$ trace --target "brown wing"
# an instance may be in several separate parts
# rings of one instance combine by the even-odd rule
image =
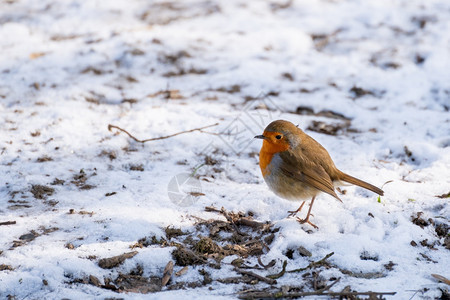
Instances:
[[[280,157],[283,161],[280,165],[280,169],[285,175],[300,181],[309,185],[315,188],[332,196],[341,201],[341,200],[336,194],[334,190],[334,186],[332,180],[328,174],[321,165],[312,163],[308,161],[301,158],[296,158],[289,150],[280,153]]]

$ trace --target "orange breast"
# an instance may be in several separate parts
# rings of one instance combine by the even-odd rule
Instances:
[[[261,170],[263,176],[265,177],[270,174],[270,171],[268,167],[271,162],[273,157],[275,153],[277,153],[288,150],[290,145],[286,143],[282,143],[276,144],[272,142],[265,140],[263,142],[259,157],[259,163]]]
[[[259,163],[262,174],[265,177],[270,174],[270,171],[268,170],[268,166],[270,163],[274,154],[275,153],[271,153],[264,151],[263,152],[263,147],[260,152],[259,159]]]

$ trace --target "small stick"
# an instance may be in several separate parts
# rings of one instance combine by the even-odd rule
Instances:
[[[4,222],[0,222],[0,226],[3,225],[12,225],[16,224],[16,221],[6,221]]]
[[[286,260],[283,262],[282,271],[277,274],[268,275],[267,277],[273,279],[277,279],[283,276],[285,273],[286,272],[287,260]]]
[[[275,284],[278,282],[274,279],[268,278],[257,274],[253,272],[237,268],[236,271],[242,274],[251,276],[259,280],[267,283],[273,285],[271,284]]]
[[[100,259],[98,263],[99,266],[104,269],[111,269],[121,264],[127,259],[134,257],[137,253],[138,255],[138,251],[133,251],[116,256],[107,258]]]
[[[340,278],[337,278],[334,282],[319,290],[319,291],[323,292],[327,291],[337,283],[340,281]]]
[[[189,130],[183,131],[173,134],[165,136],[154,138],[147,139],[143,140],[138,139],[131,134],[127,131],[126,130],[119,127],[118,126],[109,124],[108,127],[109,132],[110,130],[114,128],[125,133],[131,138],[137,142],[142,143],[148,142],[151,141],[160,140],[170,138],[181,134],[188,133],[196,131],[199,131],[205,133],[209,133],[201,130],[211,127],[216,126],[220,123],[216,123],[214,124],[202,127]]]
[[[307,267],[303,268],[302,268],[297,269],[286,271],[290,273],[297,272],[301,272],[313,267],[324,264],[327,259],[333,255],[334,255],[334,252],[328,253],[325,257],[320,260],[315,262],[311,262]]]
[[[381,187],[382,188],[387,184],[388,184],[394,181],[395,180],[388,180],[390,181],[386,181]]]
[[[257,260],[260,265],[265,269],[271,268],[272,267],[276,264],[276,260],[274,259],[271,261],[266,265],[264,265],[261,259],[261,256],[259,256]]]
[[[212,206],[206,206],[205,209],[205,211],[210,212],[214,212],[221,213],[222,211]]]
[[[283,276],[286,272],[291,273],[297,272],[301,272],[313,267],[324,264],[326,260],[327,259],[333,255],[334,255],[334,252],[328,253],[325,257],[320,260],[315,262],[311,262],[307,267],[297,269],[286,271],[287,261],[285,261],[283,262],[282,271],[276,274],[269,275],[267,276],[268,278],[277,279]]]
[[[205,211],[210,212],[216,212],[222,214],[227,220],[228,221],[233,224],[238,225],[250,227],[256,229],[262,228],[268,224],[263,223],[253,220],[247,218],[249,217],[240,217],[236,220],[233,220],[232,218],[224,208],[220,209],[220,210],[216,208],[211,206],[207,206],[206,208],[205,206]],[[237,232],[242,235],[244,235],[240,232]]]
[[[244,217],[240,217],[236,222],[237,225],[240,225],[254,228],[258,229],[264,227],[265,223],[257,222],[259,221],[250,220]]]

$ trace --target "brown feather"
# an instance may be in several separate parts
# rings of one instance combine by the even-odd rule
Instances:
[[[384,194],[383,190],[371,184],[359,179],[349,175],[340,171],[339,172],[338,179],[352,184],[357,185],[361,187],[369,190],[381,196],[385,195]]]
[[[280,166],[281,171],[287,176],[309,185],[315,188],[332,196],[341,201],[335,192],[333,183],[330,177],[327,173],[322,166],[316,164],[310,163],[304,160],[300,159],[293,154],[291,150],[280,153],[280,157],[282,158],[283,162]]]

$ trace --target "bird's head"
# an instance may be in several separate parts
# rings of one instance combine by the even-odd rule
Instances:
[[[263,143],[262,150],[269,153],[276,153],[288,150],[297,146],[299,142],[298,132],[302,131],[292,123],[288,121],[282,120],[278,120],[270,123],[265,129],[262,135],[255,136],[254,138],[263,139]]]

